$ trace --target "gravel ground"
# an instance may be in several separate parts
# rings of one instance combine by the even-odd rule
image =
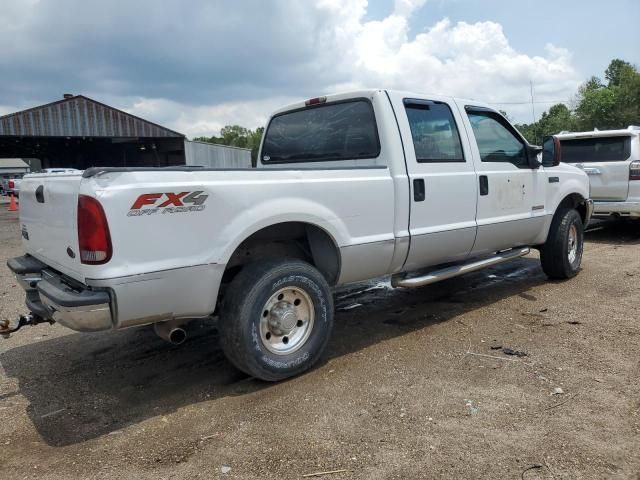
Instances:
[[[317,478],[333,480],[354,479],[473,478],[510,479],[640,479],[640,320],[637,312],[640,295],[640,223],[607,223],[588,232],[582,273],[568,282],[547,282],[534,255],[491,269],[416,290],[393,290],[385,282],[374,282],[338,292],[336,326],[326,361],[304,376],[276,384],[261,383],[236,371],[221,355],[213,323],[191,323],[189,340],[179,348],[163,343],[148,327],[113,333],[78,334],[57,325],[29,327],[8,339],[0,339],[0,478],[253,479],[294,479],[313,472],[344,470]],[[11,318],[24,311],[22,291],[4,265],[7,258],[21,254],[17,216],[3,208],[0,214],[0,319]],[[505,348],[526,353],[523,357],[505,354]]]

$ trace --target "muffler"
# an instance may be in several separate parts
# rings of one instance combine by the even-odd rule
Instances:
[[[184,322],[180,322],[173,320],[163,322],[154,323],[154,331],[159,337],[174,345],[180,345],[186,340],[187,336],[186,330],[183,328]]]

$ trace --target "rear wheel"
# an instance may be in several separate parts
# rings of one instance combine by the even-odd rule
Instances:
[[[275,381],[299,374],[313,366],[321,357],[327,344],[333,324],[333,298],[327,282],[317,269],[305,262],[294,259],[273,259],[247,265],[233,280],[227,290],[222,308],[220,330],[223,349],[228,359],[240,370],[262,380]]]
[[[540,249],[540,257],[543,270],[548,277],[554,279],[567,279],[576,275],[580,269],[583,251],[583,245],[584,227],[579,213],[574,209],[562,209],[557,212],[553,219],[546,243]]]

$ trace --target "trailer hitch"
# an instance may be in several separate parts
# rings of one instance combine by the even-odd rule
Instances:
[[[16,332],[24,326],[30,325],[34,326],[41,323],[47,323],[52,324],[56,322],[51,319],[46,319],[34,314],[30,313],[26,315],[20,315],[17,323],[15,326],[11,326],[9,320],[4,320],[0,321],[0,335],[7,339],[11,334]]]

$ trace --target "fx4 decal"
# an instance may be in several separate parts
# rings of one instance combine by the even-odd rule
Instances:
[[[127,215],[130,216],[142,216],[151,215],[159,213],[165,214],[201,211],[205,209],[205,202],[209,196],[202,191],[187,192],[175,193],[171,192],[155,193],[145,193],[139,196],[132,205]]]

